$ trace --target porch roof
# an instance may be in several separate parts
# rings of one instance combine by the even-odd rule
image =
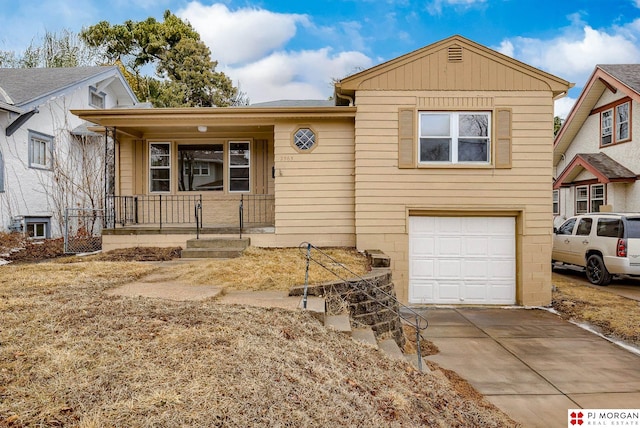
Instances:
[[[355,120],[356,107],[322,106],[291,106],[269,107],[242,106],[244,107],[211,107],[131,109],[103,109],[71,110],[72,114],[104,128],[115,128],[119,131],[137,138],[142,138],[150,133],[167,132],[183,135],[187,134],[204,135],[198,131],[198,127],[206,127],[208,133],[231,131],[237,130],[263,132],[265,128],[284,120],[299,120],[303,121],[318,120]]]
[[[555,189],[565,186],[569,186],[573,181],[582,171],[586,170],[593,174],[597,179],[599,183],[622,182],[632,182],[637,180],[636,174],[602,152],[598,153],[577,154],[556,180],[553,187]]]

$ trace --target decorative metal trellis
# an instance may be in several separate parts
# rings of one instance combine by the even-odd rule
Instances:
[[[87,208],[67,208],[65,212],[64,252],[68,254],[74,254],[98,251],[102,249],[102,231],[104,219],[104,210],[100,210]]]

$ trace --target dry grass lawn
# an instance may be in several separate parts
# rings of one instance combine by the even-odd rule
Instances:
[[[221,305],[212,300],[197,302],[178,302],[156,299],[105,296],[104,291],[121,283],[133,281],[158,269],[149,263],[67,259],[63,262],[0,266],[0,426],[23,427],[61,426],[88,427],[119,426],[135,427],[168,426],[296,426],[322,427],[345,426],[389,427],[508,427],[516,424],[481,398],[457,391],[442,375],[419,373],[406,363],[389,359],[373,348],[359,345],[339,333],[327,330],[304,312]],[[171,274],[190,281],[209,284],[235,274],[237,279],[224,284],[230,287],[278,288],[300,283],[300,272],[285,280],[278,268],[249,263],[236,265],[225,271],[227,262],[174,267]],[[256,259],[264,259],[265,254],[255,254]]]
[[[616,339],[620,339],[640,347],[640,302],[622,297],[590,286],[577,281],[570,275],[565,276],[553,273],[553,282],[555,289],[553,296],[552,306],[563,318],[586,323],[596,327],[606,336]]]

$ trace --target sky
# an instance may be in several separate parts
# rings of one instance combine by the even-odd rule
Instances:
[[[224,71],[248,97],[251,103],[285,99],[326,99],[332,95],[332,81],[421,48],[453,35],[459,35],[574,83],[567,97],[556,101],[555,114],[565,118],[597,64],[640,63],[640,0],[313,0],[303,1],[275,0],[36,0],[0,0],[0,50],[22,53],[32,41],[36,42],[47,32],[71,31],[76,33],[103,20],[118,25],[128,20],[139,21],[153,17],[161,21],[165,10],[169,10],[192,25],[212,51],[212,59],[218,61],[216,71]]]

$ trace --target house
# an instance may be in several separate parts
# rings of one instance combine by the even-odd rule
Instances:
[[[640,98],[640,64],[621,64],[617,65],[597,65],[570,113],[555,138],[553,156],[554,165],[553,206],[554,222],[556,226],[572,215],[590,212],[608,211],[621,212],[640,212],[640,185],[637,180],[640,169],[640,158],[633,133],[640,125],[640,117],[634,117]]]
[[[106,109],[137,106],[137,99],[117,66],[106,67],[48,68],[0,68],[0,229],[24,232],[34,238],[62,237],[65,209],[70,208],[101,208],[104,192],[104,137],[86,129],[86,123],[70,113],[70,109]]]
[[[252,245],[266,247],[295,247],[306,241],[320,247],[343,246],[382,251],[389,256],[398,298],[409,303],[549,305],[551,297],[551,196],[554,99],[564,96],[572,84],[460,36],[454,36],[345,78],[335,84],[334,101],[284,101],[244,107],[214,108],[77,110],[77,116],[115,132],[117,169],[113,208],[113,222],[102,238],[105,249],[132,246],[184,245],[188,239],[238,231],[240,205],[244,230]],[[210,188],[182,190],[191,179],[207,176]],[[222,160],[222,176],[214,169],[214,161]]]

